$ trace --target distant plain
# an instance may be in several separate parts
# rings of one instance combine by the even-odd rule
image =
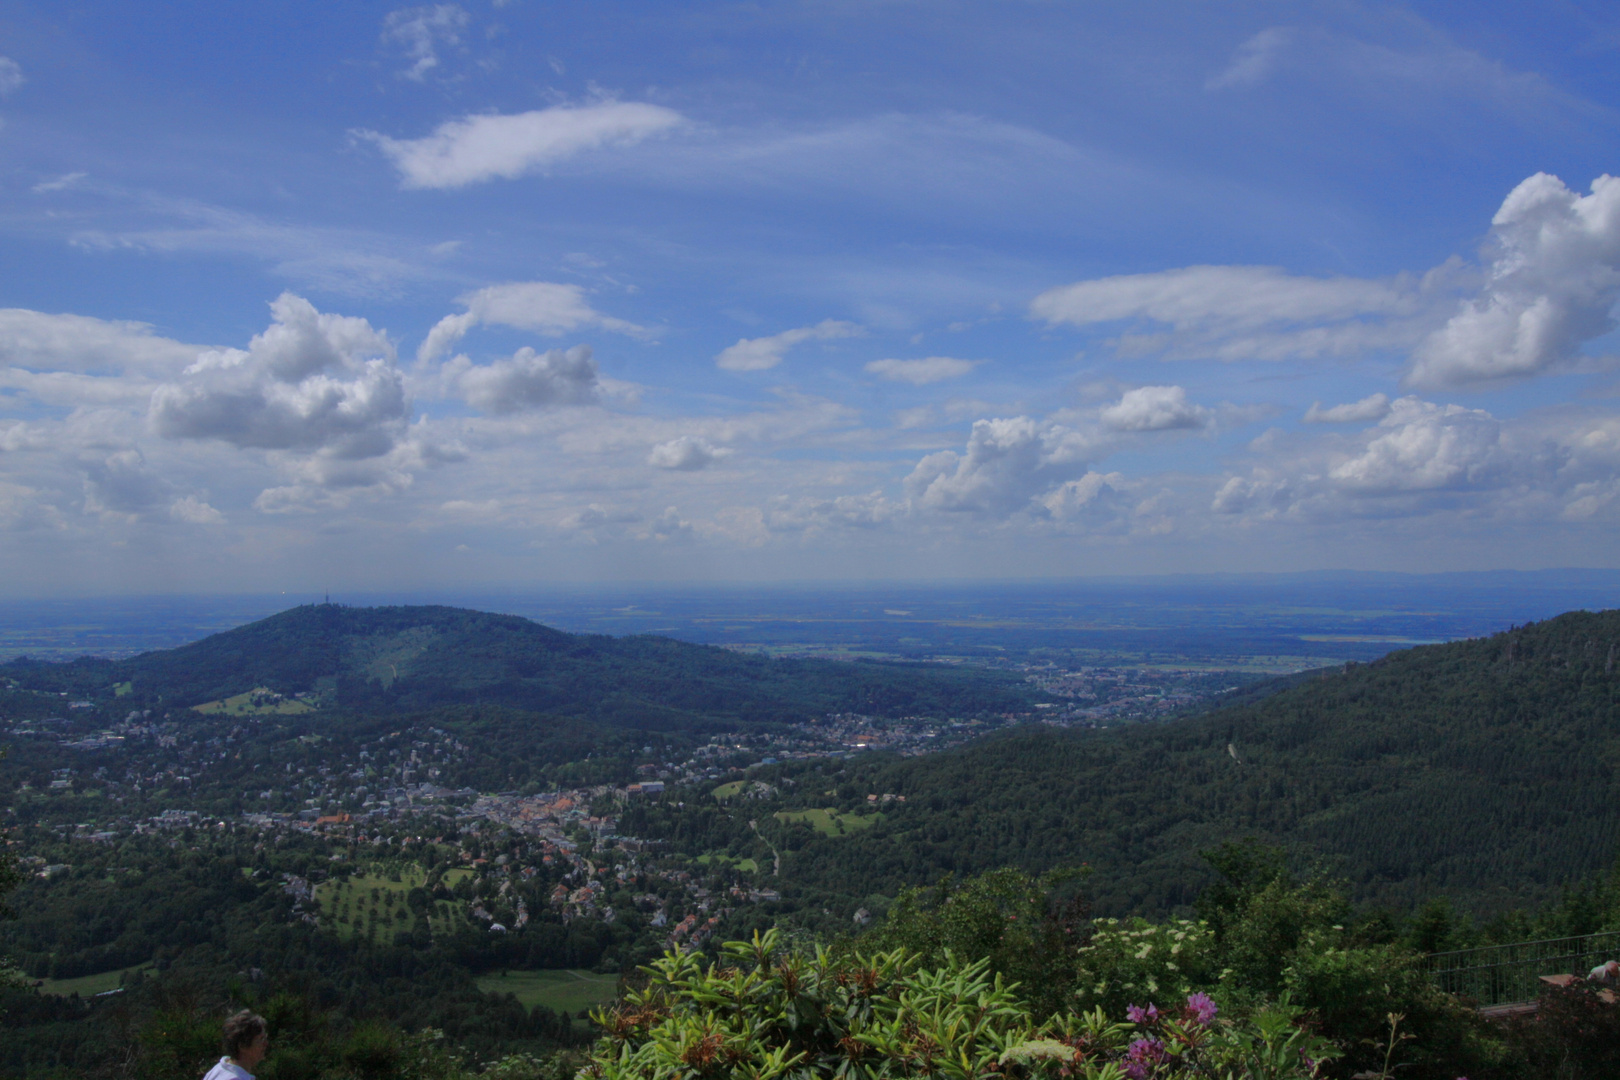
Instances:
[[[1050,660],[1060,666],[1109,665],[1280,672],[1374,658],[1398,647],[1479,636],[1574,609],[1596,610],[1620,606],[1620,570],[1548,570],[1416,575],[1338,572],[1313,574],[1209,575],[935,584],[835,584],[741,587],[606,584],[549,589],[333,594],[333,601],[357,606],[434,603],[519,615],[575,633],[658,634],[693,642],[785,655],[994,663]],[[183,644],[324,597],[284,593],[268,595],[174,596],[24,600],[0,603],[0,660],[22,655],[59,661],[86,654],[119,657]]]

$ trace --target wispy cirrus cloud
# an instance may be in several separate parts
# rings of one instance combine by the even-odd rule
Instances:
[[[1227,66],[1206,81],[1204,89],[1214,91],[1254,85],[1265,80],[1276,67],[1279,56],[1294,38],[1294,32],[1288,27],[1271,27],[1261,31],[1245,41],[1235,50]]]
[[[1380,420],[1390,412],[1390,400],[1387,394],[1378,392],[1354,402],[1323,408],[1320,402],[1313,403],[1302,418],[1305,423],[1342,423],[1363,422]]]
[[[968,374],[982,362],[941,356],[916,359],[882,359],[869,362],[863,367],[866,372],[891,381],[906,382],[917,386],[921,386],[962,377]]]
[[[0,56],[0,98],[6,97],[18,90],[26,81],[21,65],[10,57]]]
[[[1195,266],[1159,272],[1112,276],[1054,288],[1041,293],[1030,305],[1031,315],[1052,325],[1065,324],[1079,328],[1116,324],[1124,331],[1113,343],[1124,353],[1159,354],[1171,359],[1272,360],[1360,357],[1374,351],[1409,348],[1443,319],[1442,304],[1455,296],[1456,282],[1464,276],[1459,263],[1449,263],[1423,276],[1380,280],[1299,276],[1273,267],[1235,266]]]
[[[407,283],[446,280],[448,275],[420,244],[396,235],[355,228],[290,222],[193,199],[177,198],[85,179],[83,175],[68,174],[59,186],[52,182],[35,189],[44,196],[74,195],[79,201],[66,229],[58,233],[52,216],[38,220],[28,228],[29,233],[63,236],[70,245],[83,251],[107,253],[131,252],[222,257],[247,257],[301,288],[365,297],[394,296]]]
[[[767,370],[780,364],[788,351],[795,346],[811,340],[830,340],[860,336],[865,332],[863,328],[853,323],[829,319],[810,327],[796,328],[760,338],[743,339],[721,351],[715,358],[716,365],[722,369],[732,371],[750,371]]]
[[[396,10],[384,19],[383,40],[401,48],[410,64],[399,72],[400,77],[420,82],[425,80],[429,73],[440,66],[439,51],[441,47],[458,45],[470,19],[469,13],[456,4],[437,4]]]
[[[398,139],[370,130],[356,130],[355,137],[372,143],[395,165],[405,188],[451,189],[495,179],[516,179],[585,152],[611,146],[627,146],[686,124],[686,119],[677,111],[654,104],[610,101],[578,106],[558,106],[515,114],[472,115],[440,124],[430,135],[415,139]]]

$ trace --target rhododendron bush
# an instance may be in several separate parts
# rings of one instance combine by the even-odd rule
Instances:
[[[948,953],[943,964],[924,968],[915,955],[899,950],[837,958],[826,950],[792,951],[774,929],[747,942],[728,942],[713,963],[695,953],[670,953],[649,967],[647,983],[593,1016],[605,1032],[580,1076],[594,1080],[700,1080],[707,1077],[746,1077],[752,1080],[905,1077],[1074,1077],[1080,1080],[1151,1080],[1311,1078],[1338,1052],[1331,1043],[1305,1029],[1286,1000],[1241,1019],[1222,1016],[1216,1002],[1203,993],[1143,998],[1115,1017],[1098,1008],[1039,1017],[1031,1012],[1018,986],[990,973],[987,960],[963,961]]]

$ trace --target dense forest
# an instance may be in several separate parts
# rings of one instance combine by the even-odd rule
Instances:
[[[1573,613],[1489,638],[1405,650],[1376,661],[1289,680],[1238,705],[1176,720],[1100,731],[1020,727],[953,751],[909,759],[877,758],[822,769],[760,771],[795,783],[781,786],[783,805],[863,809],[870,798],[896,794],[870,827],[830,837],[801,826],[759,825],[766,838],[784,852],[785,889],[851,913],[871,897],[950,872],[968,875],[1011,864],[1035,871],[1082,861],[1098,869],[1095,902],[1107,915],[1186,910],[1209,877],[1195,853],[1234,836],[1256,836],[1327,864],[1359,898],[1407,911],[1428,896],[1446,894],[1481,913],[1544,902],[1609,865],[1620,822],[1620,613]],[[763,816],[716,807],[696,815],[650,807],[638,810],[632,826],[683,844],[761,855],[768,850],[746,819]]]
[[[1041,697],[1016,676],[981,669],[915,664],[776,659],[648,635],[621,638],[563,633],[519,617],[442,607],[356,608],[326,604],[305,606],[181,647],[117,661],[85,657],[64,665],[18,659],[0,666],[0,676],[28,689],[66,692],[124,708],[188,708],[262,687],[285,695],[308,694],[326,710],[347,714],[409,713],[463,705],[497,706],[536,714],[648,730],[715,728],[742,723],[799,720],[832,712],[964,714],[1024,710]]]

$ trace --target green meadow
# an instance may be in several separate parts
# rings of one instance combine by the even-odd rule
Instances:
[[[862,815],[840,813],[835,808],[818,809],[784,811],[774,814],[776,819],[785,823],[795,823],[809,825],[822,835],[839,836],[868,828],[882,818],[878,813]]]
[[[727,866],[750,873],[759,873],[759,867],[757,861],[752,858],[735,858],[722,853],[709,853],[697,857],[696,862],[702,865],[722,865]]]
[[[119,987],[125,975],[149,968],[151,964],[143,964],[132,967],[66,979],[45,979],[41,988],[42,993],[57,996],[70,996],[76,993],[84,999]]]
[[[532,971],[511,971],[479,977],[476,982],[480,990],[494,994],[513,993],[526,1009],[542,1005],[556,1012],[566,1012],[576,1015],[581,1010],[612,1001],[617,994],[618,976],[597,974],[581,970],[548,969]]]
[[[313,707],[304,702],[292,699],[284,699],[278,702],[260,705],[253,704],[253,698],[258,695],[268,694],[267,690],[257,689],[252,691],[223,699],[204,703],[193,707],[193,711],[208,715],[244,716],[249,715],[297,715],[314,711]]]

